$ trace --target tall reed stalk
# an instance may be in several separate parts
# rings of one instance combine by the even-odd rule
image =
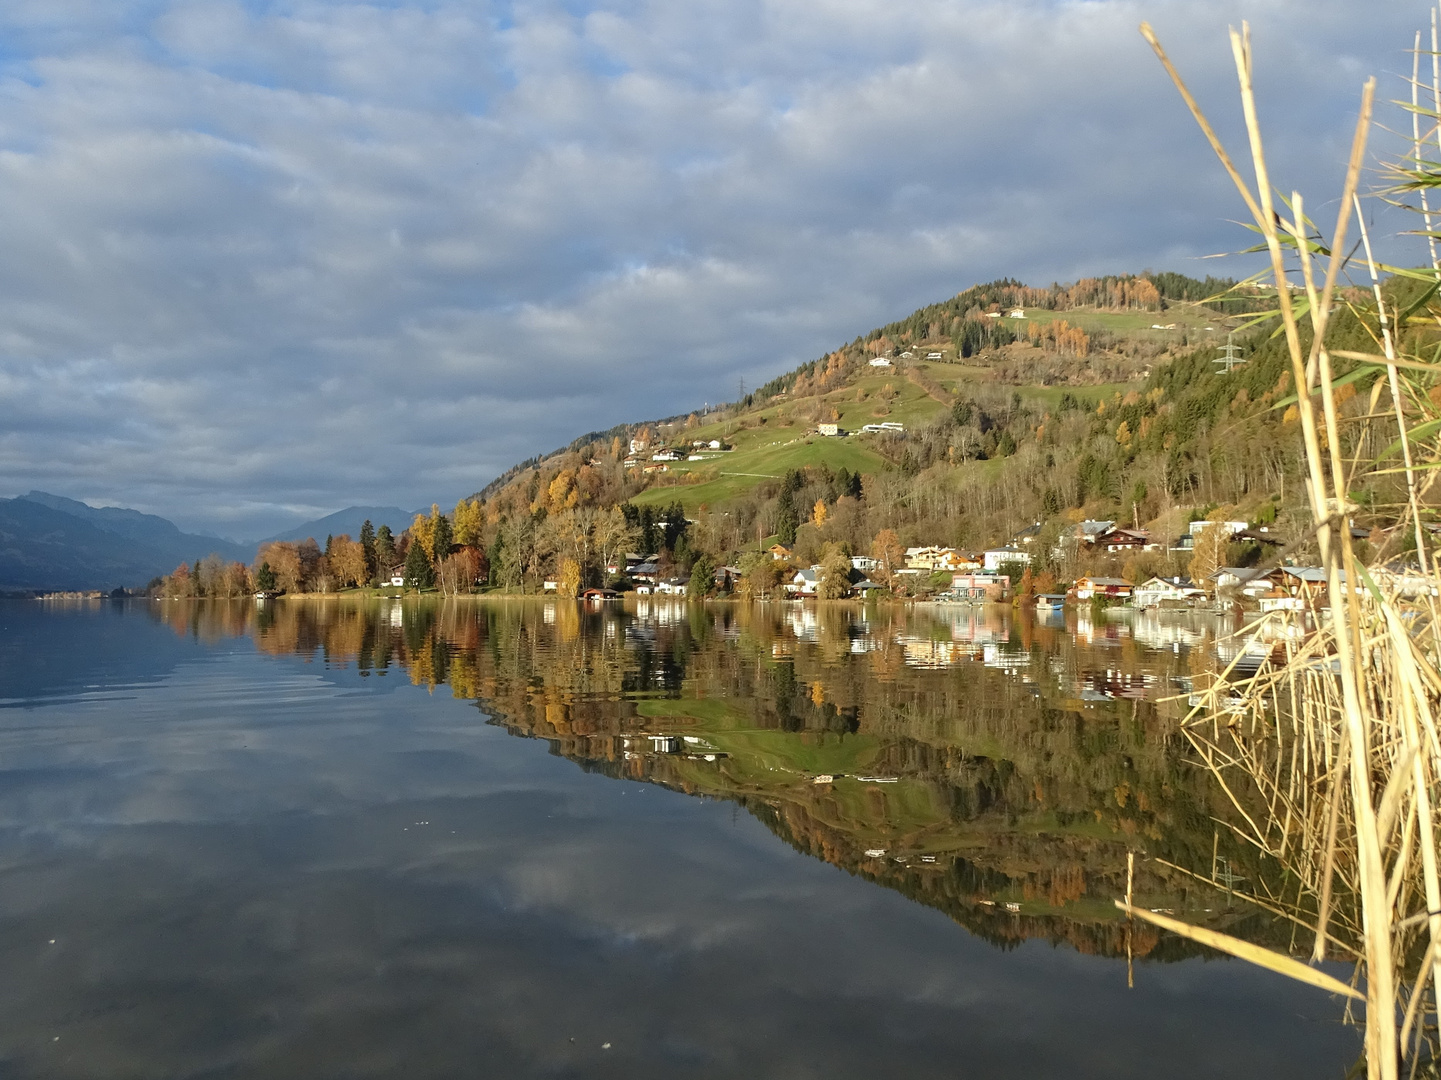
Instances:
[[[1441,877],[1435,809],[1441,797],[1441,743],[1435,716],[1441,703],[1441,622],[1438,618],[1438,579],[1423,520],[1431,484],[1441,466],[1435,435],[1441,426],[1426,390],[1441,372],[1437,364],[1403,351],[1403,331],[1421,319],[1440,327],[1436,266],[1413,274],[1431,282],[1422,302],[1402,313],[1388,310],[1356,194],[1372,119],[1375,81],[1365,83],[1334,227],[1327,238],[1308,220],[1300,192],[1278,198],[1269,172],[1253,86],[1249,27],[1230,33],[1249,145],[1247,174],[1230,157],[1148,24],[1141,28],[1239,192],[1268,254],[1304,450],[1310,534],[1326,579],[1307,616],[1268,614],[1243,631],[1267,658],[1255,673],[1231,665],[1206,689],[1185,730],[1234,807],[1236,832],[1277,863],[1280,885],[1260,886],[1255,902],[1305,929],[1311,963],[1118,902],[1128,913],[1364,1004],[1365,1064],[1372,1080],[1392,1080],[1435,1062],[1433,1041],[1441,949]],[[1415,570],[1404,572],[1364,564],[1353,544],[1350,524],[1358,482],[1386,477],[1405,487],[1394,508],[1395,533],[1414,545]],[[1375,310],[1367,312],[1377,349],[1366,353],[1333,351],[1326,345],[1342,279],[1353,212],[1358,219]],[[1400,466],[1389,456],[1347,459],[1335,362],[1343,361],[1371,379],[1370,406],[1360,423],[1395,425]],[[1424,107],[1413,93],[1414,152],[1401,167],[1401,188],[1424,191],[1441,177],[1427,150],[1441,106],[1441,71],[1433,61],[1435,110]],[[1326,958],[1355,964],[1350,985],[1312,965]],[[1422,200],[1427,236],[1435,252],[1429,201]]]

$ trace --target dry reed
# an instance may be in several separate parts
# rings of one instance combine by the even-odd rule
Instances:
[[[1441,466],[1436,409],[1426,393],[1441,367],[1403,351],[1403,333],[1420,319],[1441,327],[1435,282],[1441,280],[1427,188],[1441,186],[1441,167],[1426,159],[1441,110],[1441,66],[1437,65],[1433,16],[1433,109],[1419,103],[1420,35],[1412,86],[1413,143],[1411,156],[1398,166],[1398,191],[1418,191],[1434,266],[1413,275],[1431,281],[1426,302],[1400,313],[1389,311],[1356,196],[1372,114],[1375,80],[1365,83],[1335,225],[1326,239],[1307,217],[1300,193],[1278,199],[1273,192],[1253,87],[1249,28],[1230,33],[1249,142],[1250,177],[1231,159],[1149,26],[1141,28],[1243,198],[1267,251],[1296,397],[1314,547],[1326,577],[1304,613],[1269,613],[1242,631],[1243,651],[1261,657],[1259,671],[1233,663],[1206,687],[1185,731],[1233,806],[1235,831],[1273,861],[1280,872],[1272,884],[1258,883],[1254,903],[1305,928],[1311,943],[1309,960],[1351,960],[1355,973],[1350,986],[1302,960],[1120,903],[1129,914],[1338,994],[1364,999],[1365,1067],[1372,1080],[1395,1080],[1403,1069],[1433,1068],[1441,938],[1441,891],[1435,811],[1441,792],[1441,743],[1436,720],[1441,701],[1441,634],[1436,567],[1427,552],[1427,493]],[[1386,477],[1397,484],[1393,534],[1414,545],[1414,570],[1366,566],[1353,545],[1350,524],[1358,482]],[[1326,345],[1354,212],[1358,220],[1375,309],[1367,311],[1376,351],[1332,353]],[[1394,423],[1399,467],[1388,458],[1346,458],[1334,367],[1337,360],[1361,366],[1373,379],[1367,423]]]

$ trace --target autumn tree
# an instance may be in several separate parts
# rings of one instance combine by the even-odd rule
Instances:
[[[1195,533],[1193,555],[1188,566],[1188,572],[1193,582],[1201,588],[1206,588],[1209,580],[1223,566],[1230,537],[1228,528],[1224,524],[1214,523]]]
[[[561,560],[557,578],[557,590],[560,596],[572,598],[576,597],[580,591],[581,579],[581,565],[577,559],[567,556]]]
[[[329,570],[339,588],[362,585],[370,579],[363,545],[359,542],[351,540],[347,533],[332,539],[331,552],[328,558]]]
[[[263,565],[268,565],[275,579],[275,586],[280,592],[300,592],[303,578],[303,569],[299,551],[296,543],[285,541],[275,541],[261,545],[257,555],[257,562]]]
[[[469,547],[480,547],[482,543],[482,533],[485,526],[485,513],[483,503],[478,499],[462,499],[456,505],[453,516],[454,543]]]
[[[839,599],[844,597],[850,592],[850,575],[852,568],[850,557],[841,545],[831,542],[824,546],[821,561],[820,581],[818,587],[818,596],[822,599]]]
[[[870,555],[878,564],[878,572],[883,582],[890,588],[894,588],[897,580],[896,573],[904,567],[905,551],[895,530],[887,528],[880,531],[873,540]]]

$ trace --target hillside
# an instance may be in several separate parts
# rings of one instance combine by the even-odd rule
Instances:
[[[1220,513],[1285,532],[1301,500],[1292,414],[1276,406],[1289,392],[1288,367],[1268,327],[1253,324],[1269,298],[1259,290],[1236,290],[1221,303],[1199,303],[1230,284],[1159,274],[1036,289],[1010,280],[975,287],[856,339],[719,409],[584,436],[564,450],[518,467],[477,497],[485,502],[483,541],[496,585],[532,585],[571,558],[587,583],[601,580],[594,511],[623,512],[641,550],[655,550],[682,575],[698,557],[713,565],[741,562],[776,539],[795,546],[794,563],[811,565],[829,543],[855,554],[869,551],[884,532],[902,545],[941,544],[974,549],[999,544],[1036,523],[1053,536],[1087,517],[1145,527],[1164,541],[1174,539],[1195,518]],[[1121,558],[1093,567],[1037,566],[1049,572],[1186,573],[1188,556],[1147,556],[1128,567]],[[1395,491],[1367,492],[1363,524],[1386,526]],[[1363,351],[1371,346],[1353,313],[1341,313],[1337,339]],[[1227,374],[1213,362],[1234,328],[1250,325],[1235,335],[1242,366]],[[1345,437],[1375,449],[1382,434],[1348,423]],[[1261,552],[1237,549],[1221,554],[1243,565]],[[1352,397],[1344,407],[1358,419],[1364,401]]]

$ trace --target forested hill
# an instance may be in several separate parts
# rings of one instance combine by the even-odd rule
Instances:
[[[979,285],[857,338],[720,409],[593,433],[557,453],[523,464],[481,494],[485,506],[478,544],[488,554],[493,582],[513,586],[535,582],[570,558],[589,582],[604,578],[594,537],[598,514],[625,515],[642,549],[657,549],[682,574],[700,557],[709,565],[742,561],[776,539],[795,544],[795,562],[818,562],[827,544],[855,553],[867,552],[884,532],[904,545],[939,544],[975,549],[1004,542],[1035,522],[1053,533],[1087,517],[1124,522],[1173,538],[1195,517],[1221,513],[1283,531],[1301,499],[1293,410],[1275,407],[1291,391],[1284,356],[1265,324],[1234,334],[1241,364],[1228,374],[1214,361],[1246,315],[1274,304],[1274,295],[1219,280],[1150,273],[1036,288],[1010,279]],[[1185,572],[1184,561],[1147,556],[1115,573]],[[1372,348],[1355,317],[1342,312],[1335,331],[1359,349]],[[1394,492],[1362,493],[1379,525]],[[1348,425],[1346,438],[1373,439],[1365,426]],[[1343,407],[1364,412],[1355,398]]]

